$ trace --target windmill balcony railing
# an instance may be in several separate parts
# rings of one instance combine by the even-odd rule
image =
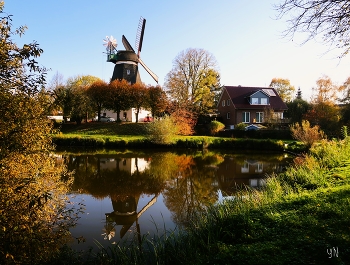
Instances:
[[[117,54],[108,54],[107,57],[107,62],[116,62],[118,58]]]

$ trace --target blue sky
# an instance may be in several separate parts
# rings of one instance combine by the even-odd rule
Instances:
[[[124,34],[133,46],[135,42],[136,32],[140,16],[147,20],[141,57],[148,67],[159,76],[159,84],[163,86],[166,75],[172,68],[172,62],[179,52],[188,48],[202,48],[213,54],[218,62],[218,68],[221,75],[221,84],[226,85],[259,86],[268,86],[273,77],[289,78],[293,86],[301,88],[304,98],[309,100],[317,79],[323,75],[327,75],[337,84],[343,83],[350,75],[350,57],[340,60],[336,59],[337,53],[331,52],[324,54],[329,47],[313,41],[301,46],[304,35],[298,34],[293,41],[281,37],[281,33],[287,26],[284,20],[275,20],[277,13],[272,6],[281,0],[219,0],[215,1],[201,0],[179,0],[175,1],[145,0],[122,1],[118,0],[52,0],[48,1],[38,0],[25,1],[21,0],[5,0],[5,12],[13,16],[13,26],[27,25],[28,29],[24,37],[15,40],[19,44],[27,43],[36,40],[44,51],[38,62],[51,70],[48,75],[48,82],[57,71],[66,78],[78,75],[93,75],[108,81],[112,76],[114,64],[106,62],[105,50],[102,39],[111,35],[117,39],[118,49],[124,49],[120,38]],[[143,68],[140,72],[142,81],[148,84],[156,84]]]

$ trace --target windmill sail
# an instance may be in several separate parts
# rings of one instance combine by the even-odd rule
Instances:
[[[145,19],[141,17],[139,23],[138,29],[137,31],[135,45],[135,49],[137,50],[137,54],[139,58],[142,47],[144,32],[146,23],[146,19]]]
[[[124,46],[127,51],[131,51],[135,52],[134,50],[124,35],[122,35],[122,42]]]
[[[150,75],[151,75],[154,80],[158,83],[158,76],[151,71],[144,63],[139,57],[139,62]]]

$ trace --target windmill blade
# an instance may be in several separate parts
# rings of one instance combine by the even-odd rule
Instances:
[[[156,195],[151,199],[152,200],[148,202],[147,205],[145,205],[137,215],[137,218],[141,218],[139,217],[150,207],[154,204],[157,200],[158,195]]]
[[[146,23],[146,19],[145,19],[142,17],[140,17],[139,23],[137,31],[135,45],[135,49],[137,49],[137,54],[139,58],[142,47],[144,32]]]
[[[152,77],[158,84],[158,76],[151,71],[144,63],[139,57],[138,61],[139,59],[139,62],[144,68]]]
[[[107,52],[111,52],[116,49],[117,45],[117,43],[116,39],[112,36],[108,37],[107,35],[105,39],[103,39],[104,43],[103,45],[106,47]]]
[[[124,46],[127,51],[131,51],[135,52],[134,50],[124,35],[122,35],[122,42]]]
[[[117,41],[116,40],[112,35],[109,40],[110,40],[110,43],[114,49],[115,48],[117,47]]]

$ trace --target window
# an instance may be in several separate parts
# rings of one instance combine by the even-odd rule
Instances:
[[[277,112],[273,113],[273,118],[276,119],[283,119],[283,112]]]
[[[268,103],[267,102],[267,98],[261,98],[261,105],[267,105]]]
[[[268,105],[268,98],[266,97],[262,97],[260,98],[256,97],[252,97],[250,103],[253,105]]]
[[[222,101],[222,105],[224,108],[225,104],[225,100]]]
[[[259,104],[259,98],[251,98],[251,104]]]
[[[256,122],[258,123],[262,123],[263,121],[263,112],[257,112],[256,115]]]
[[[245,123],[250,123],[250,112],[243,112],[242,115],[242,122]]]
[[[227,102],[227,106],[230,106],[230,100],[228,98]]]
[[[263,163],[259,162],[258,164],[257,162],[257,168],[255,170],[256,173],[262,173],[263,171]]]
[[[230,112],[228,112],[226,116],[227,116],[227,119],[230,119]]]
[[[244,163],[241,167],[241,173],[249,173],[249,163],[246,161],[244,161]]]

